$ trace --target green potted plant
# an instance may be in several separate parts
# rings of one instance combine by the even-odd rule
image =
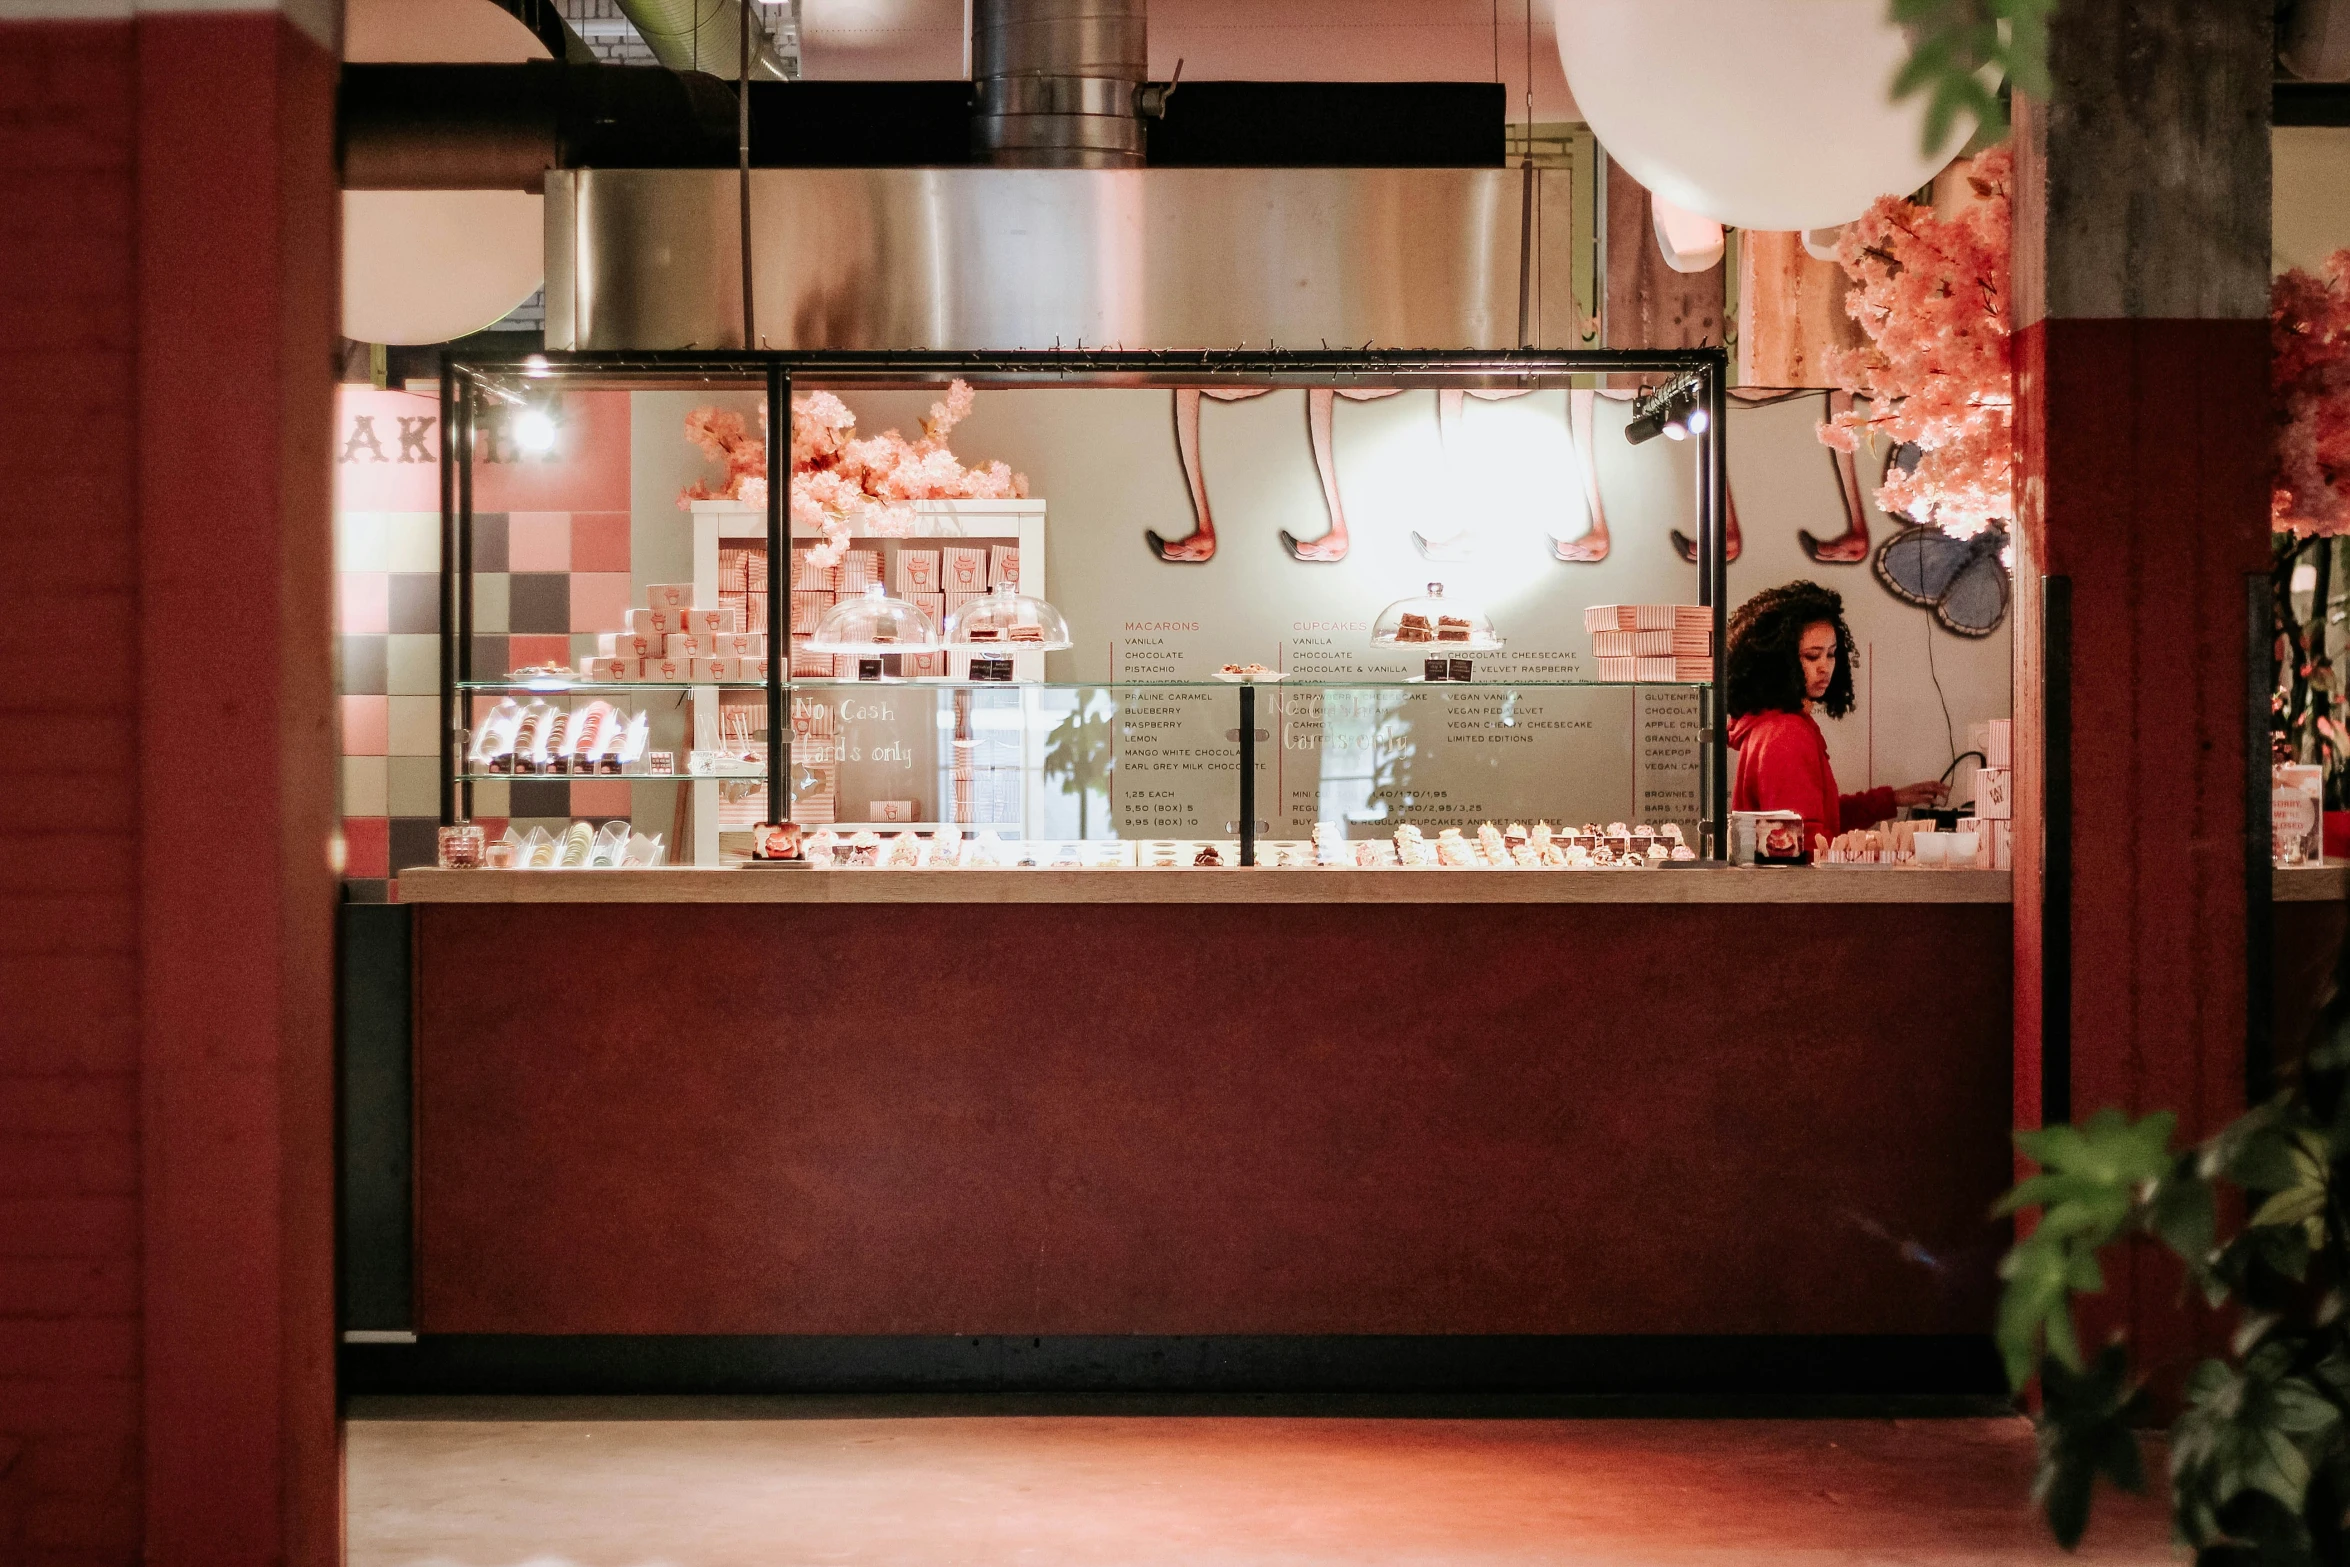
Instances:
[[[2145,1486],[2138,1438],[2151,1406],[2144,1379],[2153,1368],[2137,1366],[2125,1342],[2083,1346],[2074,1320],[2075,1299],[2103,1291],[2105,1262],[2122,1247],[2161,1245],[2185,1264],[2189,1309],[2232,1328],[2226,1352],[2187,1369],[2168,1439],[2168,1480],[2174,1527],[2199,1564],[2280,1567],[2350,1562],[2350,1100],[2350,1009],[2338,995],[2281,1092],[2197,1146],[2174,1147],[2176,1118],[2165,1111],[2134,1120],[2107,1109],[2084,1123],[2016,1134],[2017,1146],[2039,1169],[2009,1193],[1997,1211],[2018,1215],[2020,1237],[2002,1262],[1996,1340],[2016,1391],[2039,1379],[2037,1499],[2059,1541],[2070,1549],[2086,1530],[2097,1477],[2135,1491]]]

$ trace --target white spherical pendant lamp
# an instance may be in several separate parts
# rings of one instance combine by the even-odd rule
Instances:
[[[343,335],[355,341],[403,345],[440,343],[483,329],[508,315],[540,288],[544,271],[543,196],[518,190],[358,190],[343,192]],[[345,12],[345,59],[357,62],[511,63],[548,57],[547,49],[531,30],[493,0],[348,0]]]
[[[486,328],[520,306],[540,287],[544,270],[544,198],[536,193],[505,190],[446,191],[362,190],[343,192],[343,335],[356,341],[391,344],[437,344]]]
[[[1974,121],[1962,116],[1944,148],[1921,152],[1924,94],[1891,104],[1887,89],[1909,52],[1904,32],[1888,20],[1886,0],[1555,0],[1555,27],[1562,65],[1579,109],[1605,151],[1648,190],[1679,208],[1738,227],[1776,231],[1825,228],[1855,219],[1880,195],[1909,193],[1926,184],[1973,135]]]

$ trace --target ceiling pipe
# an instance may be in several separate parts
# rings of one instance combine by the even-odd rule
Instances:
[[[517,64],[345,64],[338,103],[338,141],[344,189],[541,190],[548,170],[579,167],[722,167],[737,162],[737,94],[714,77],[653,66],[584,65],[534,60]]]
[[[731,81],[743,76],[741,46],[749,0],[617,0],[618,6],[662,65],[674,70],[703,72]],[[754,19],[747,30],[752,41],[748,77],[759,82],[788,80],[782,61]]]
[[[971,0],[974,95],[972,147],[978,161],[1004,167],[1139,168],[1145,164],[1143,117],[1165,98],[1148,87],[1146,0]]]

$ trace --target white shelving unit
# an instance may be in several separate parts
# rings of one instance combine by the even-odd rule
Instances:
[[[1041,498],[1012,500],[950,500],[907,503],[918,523],[909,533],[854,537],[852,547],[931,546],[974,539],[1015,540],[1020,551],[1021,592],[1047,597],[1044,538],[1047,503]],[[719,602],[719,554],[722,542],[766,540],[766,508],[727,501],[693,502],[695,607],[716,607]],[[719,809],[720,778],[692,779],[693,865],[721,864]],[[1045,654],[1028,652],[1013,656],[1016,682],[1042,682]],[[789,561],[769,561],[769,592],[789,595]],[[693,687],[696,713],[719,700],[717,687]],[[950,679],[968,678],[968,659],[958,655],[950,658]],[[789,647],[769,651],[788,673]],[[808,541],[817,536],[803,528],[793,532],[792,542]],[[1030,736],[1031,747],[1041,745],[1041,738]]]

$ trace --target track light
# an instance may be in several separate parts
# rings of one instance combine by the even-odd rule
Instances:
[[[1706,432],[1710,427],[1710,416],[1700,399],[1700,383],[1695,373],[1680,376],[1637,401],[1624,433],[1628,442],[1638,446],[1661,435],[1677,442]]]

